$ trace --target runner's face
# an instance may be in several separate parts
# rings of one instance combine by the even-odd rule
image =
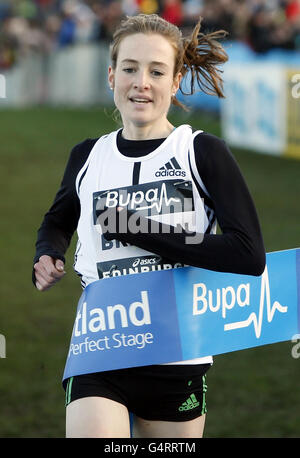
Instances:
[[[168,122],[166,118],[170,106],[172,94],[178,90],[180,79],[180,74],[174,78],[175,51],[169,41],[164,37],[158,34],[143,34],[139,33],[126,37],[121,41],[115,70],[109,67],[109,83],[114,89],[114,98],[115,104],[121,114],[125,130],[143,127],[149,127],[152,133],[162,131],[162,126]]]

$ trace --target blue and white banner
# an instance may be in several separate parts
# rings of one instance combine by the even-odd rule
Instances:
[[[224,85],[226,98],[221,101],[221,114],[222,134],[226,142],[231,146],[239,147],[274,155],[281,155],[286,147],[286,74],[283,64],[263,61],[256,62],[230,63],[224,70]]]
[[[259,277],[217,272],[191,267],[124,276],[97,281],[87,286],[82,295],[79,302],[65,368],[63,379],[76,375],[109,370],[172,362],[213,355],[289,340],[300,331],[300,248],[278,252],[268,253],[266,268],[263,275]]]

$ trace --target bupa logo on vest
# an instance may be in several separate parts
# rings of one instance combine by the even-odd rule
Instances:
[[[133,210],[147,212],[150,216],[167,213],[176,213],[194,210],[192,187],[191,182],[182,180],[170,180],[166,181],[158,181],[96,192],[93,195],[94,224],[96,224],[98,218],[102,213],[105,208],[115,208],[119,206],[125,207],[129,210]]]

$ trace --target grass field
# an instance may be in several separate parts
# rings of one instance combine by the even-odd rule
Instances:
[[[96,137],[115,128],[112,118],[99,109],[81,110],[36,108],[25,110],[7,110],[0,112],[1,153],[1,244],[2,260],[0,268],[1,286],[0,333],[6,336],[7,358],[0,361],[0,437],[38,438],[64,437],[64,393],[60,383],[74,318],[75,309],[81,288],[72,268],[72,257],[75,239],[67,256],[67,274],[61,283],[46,293],[37,293],[31,282],[32,260],[37,229],[57,190],[69,152],[73,145],[88,137]],[[208,376],[208,412],[205,437],[300,437],[300,360],[291,357],[292,342],[278,344],[217,356]],[[241,151],[234,151],[255,201],[261,222],[267,252],[299,247],[300,195],[300,162]],[[177,114],[171,115],[175,123],[186,122],[220,136],[219,120],[200,114],[194,113],[180,118]]]

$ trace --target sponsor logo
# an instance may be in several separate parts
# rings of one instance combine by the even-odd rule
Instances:
[[[205,218],[198,218],[197,223],[200,227],[196,230],[196,219],[192,187],[191,181],[179,178],[162,181],[156,181],[120,188],[98,191],[93,194],[93,221],[97,232],[102,235],[106,233],[132,234],[143,233],[179,233],[186,232],[186,244],[201,243],[203,239]],[[102,238],[102,249],[107,250],[114,247],[118,248],[125,245],[113,241],[109,242]]]
[[[173,231],[180,232],[183,230],[193,233],[195,230],[194,202],[192,190],[192,184],[189,180],[175,179],[174,180],[158,181],[152,182],[121,188],[99,191],[93,194],[93,219],[96,230],[101,234],[107,232],[130,233],[134,234],[141,233],[159,233],[160,230],[166,233]],[[108,249],[112,246],[104,243],[104,249]],[[160,223],[164,225],[162,229]]]
[[[186,172],[182,170],[175,157],[173,157],[162,167],[157,171],[155,172],[155,176],[158,177],[184,177],[186,176]]]
[[[100,279],[105,278],[122,276],[123,275],[128,275],[153,271],[167,270],[172,269],[184,267],[184,264],[177,262],[164,261],[161,257],[157,256],[149,255],[151,256],[142,256],[131,258],[126,258],[108,261],[101,262],[97,263],[98,274]]]
[[[157,264],[157,262],[161,259],[159,258],[153,257],[155,258],[138,258],[133,261],[132,266],[133,267],[137,267],[139,265],[148,265]]]
[[[94,194],[94,215],[97,217],[106,206],[109,209],[119,207],[126,207],[130,210],[151,210],[151,214],[160,214],[167,208],[174,205],[182,211],[182,197],[176,193],[175,189],[166,183],[155,182],[140,186],[139,189],[122,188],[113,190],[110,190]]]
[[[251,306],[250,295],[250,283],[240,284],[236,289],[232,286],[228,286],[224,288],[218,288],[214,291],[208,289],[204,283],[198,283],[193,285],[193,315],[202,315],[207,312],[214,313],[220,313],[223,319],[227,319],[228,311],[233,309],[237,306],[243,308],[247,308]],[[267,322],[272,323],[275,313],[287,313],[288,307],[275,300],[272,304],[268,272],[267,267],[261,277],[261,286],[258,313],[253,311],[249,314],[247,319],[224,324],[224,331],[233,331],[237,329],[246,328],[253,325],[254,332],[257,339],[261,338],[261,334],[264,320],[264,314],[266,314]]]
[[[181,411],[185,411],[193,409],[199,406],[200,405],[199,401],[197,401],[195,394],[191,394],[188,399],[184,402],[182,404],[179,408],[178,410]]]

